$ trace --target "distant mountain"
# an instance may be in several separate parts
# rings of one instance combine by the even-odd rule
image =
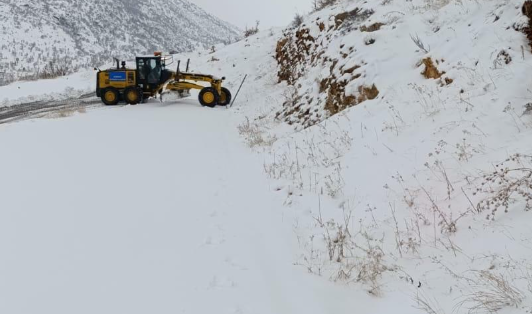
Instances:
[[[239,37],[239,29],[207,13],[197,6],[185,0],[42,0],[38,1],[20,0],[1,0],[0,5],[0,85],[22,78],[44,77],[54,72],[71,72],[83,67],[93,67],[111,61],[113,57],[128,59],[140,54],[145,54],[160,50],[181,52],[193,50],[200,47],[209,47],[216,44],[233,42]]]

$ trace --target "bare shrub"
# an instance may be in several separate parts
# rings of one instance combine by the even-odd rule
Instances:
[[[494,313],[506,307],[515,307],[522,303],[524,298],[523,294],[506,279],[502,275],[494,274],[488,271],[475,271],[475,277],[470,283],[471,293],[464,296],[464,298],[457,306],[457,308],[466,307],[470,313],[480,313],[485,312],[490,313]]]
[[[76,71],[80,68],[76,66],[72,66],[71,61],[67,59],[58,59],[54,58],[54,59],[48,62],[42,69],[38,69],[35,73],[28,75],[24,75],[19,77],[20,80],[28,80],[30,81],[42,79],[53,79],[59,77],[65,76]]]
[[[525,112],[524,110],[523,115],[528,115],[532,114],[532,103],[529,103],[525,105]]]
[[[320,211],[319,216],[315,219],[319,226],[324,232],[323,237],[325,241],[327,248],[329,259],[330,261],[334,261],[340,264],[346,257],[346,252],[349,248],[352,243],[350,243],[351,238],[351,234],[349,230],[349,222],[351,218],[351,213],[344,217],[344,223],[338,223],[333,220],[331,220],[324,222]]]
[[[370,286],[368,292],[373,295],[378,296],[381,294],[381,285],[379,280],[384,272],[390,270],[388,266],[385,265],[384,260],[385,254],[379,242],[374,241],[367,232],[362,232],[362,235],[366,241],[366,247],[355,245],[358,249],[362,250],[366,254],[361,259],[360,257],[354,267],[358,273],[356,279],[357,282],[361,282]]]
[[[416,45],[419,49],[426,53],[429,53],[430,51],[430,46],[425,46],[424,42],[420,39],[418,35],[410,35],[410,36],[412,40]]]
[[[483,181],[475,194],[480,193],[484,193],[489,196],[477,204],[477,212],[490,211],[486,218],[493,220],[497,212],[501,209],[508,213],[511,205],[522,203],[522,207],[527,211],[532,210],[532,155],[527,155],[515,154],[502,163],[496,165],[494,171],[483,176]]]
[[[302,266],[306,267],[309,272],[320,275],[327,275],[331,281],[352,282],[360,283],[368,288],[367,292],[378,297],[381,293],[381,279],[385,272],[398,270],[396,267],[389,267],[385,261],[386,255],[382,247],[385,238],[375,238],[362,226],[356,234],[352,232],[353,214],[348,202],[342,204],[343,217],[340,221],[333,219],[326,220],[322,217],[321,204],[321,199],[319,199],[319,215],[314,218],[319,229],[318,233],[310,237],[310,248],[306,245],[308,253],[305,257]],[[322,246],[316,247],[315,238],[323,238]],[[328,257],[318,261],[316,260],[326,256]]]
[[[338,2],[338,0],[313,0],[313,12],[321,10]]]
[[[424,115],[428,117],[433,117],[439,113],[440,113],[442,109],[445,109],[445,100],[440,97],[440,93],[437,89],[430,86],[419,85],[415,84],[408,84],[414,91],[417,97],[417,101],[421,106],[423,110]]]
[[[507,65],[511,63],[513,59],[507,51],[503,49],[504,50],[499,51],[499,52],[493,62],[494,69],[495,68],[499,68],[503,66],[503,65]]]
[[[352,213],[344,211],[344,221],[340,223],[335,222],[334,220],[324,223],[321,217],[321,209],[320,215],[316,220],[324,232],[323,236],[326,243],[330,261],[335,263],[337,268],[334,272],[331,279],[335,281],[355,281],[369,286],[368,292],[373,295],[379,296],[381,292],[380,279],[383,273],[391,269],[384,264],[385,254],[381,247],[382,240],[376,240],[371,237],[368,232],[364,231],[357,234],[364,238],[359,241],[355,241],[355,237],[349,229]],[[361,243],[365,242],[365,246],[357,242]]]
[[[244,37],[247,38],[256,34],[259,32],[259,27],[260,21],[256,21],[256,25],[255,26],[250,28],[246,27],[245,31],[244,32]]]
[[[325,185],[327,192],[327,194],[333,198],[334,198],[342,194],[342,191],[345,185],[345,182],[341,173],[342,169],[339,163],[337,166],[335,170],[332,174],[327,175],[325,178]]]
[[[301,14],[297,13],[296,13],[291,23],[291,27],[296,28],[302,25],[304,21],[304,17]]]

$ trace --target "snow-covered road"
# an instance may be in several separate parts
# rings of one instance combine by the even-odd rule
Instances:
[[[2,126],[0,134],[0,252],[0,313],[18,314],[195,313],[307,313],[332,313],[347,306],[345,291],[305,273],[303,268],[294,266],[294,240],[290,224],[283,220],[283,208],[261,172],[261,162],[241,142],[231,110],[201,108],[194,100],[177,104],[148,104],[111,110],[94,110],[65,119],[49,119],[33,120]],[[326,290],[340,298],[334,302],[323,302],[322,293]]]

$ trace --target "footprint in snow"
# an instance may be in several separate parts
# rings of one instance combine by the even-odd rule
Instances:
[[[208,246],[213,245],[219,245],[225,243],[225,239],[218,237],[209,236],[205,239],[204,244]]]
[[[228,256],[225,260],[226,263],[230,266],[238,270],[244,271],[248,270],[248,268],[236,262],[232,259],[229,257]]]
[[[241,308],[237,306],[237,307],[231,309],[226,313],[231,314],[244,314],[244,312]]]
[[[235,282],[228,278],[223,278],[221,279],[216,276],[214,276],[209,283],[208,289],[219,289],[230,288],[234,288],[237,286]]]

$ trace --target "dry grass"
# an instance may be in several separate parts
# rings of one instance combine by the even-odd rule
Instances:
[[[267,134],[255,123],[250,122],[249,118],[246,118],[246,122],[245,122],[238,126],[238,130],[241,136],[243,136],[246,141],[247,145],[252,148],[259,146],[271,146],[278,139],[274,136],[270,136]]]
[[[416,302],[416,308],[423,311],[428,314],[441,314],[445,312],[441,309],[441,308],[436,299],[431,298],[423,292],[424,291],[419,290],[414,297],[414,301]]]
[[[464,299],[456,306],[458,309],[464,307],[468,309],[469,313],[495,313],[506,307],[517,307],[524,300],[524,295],[505,278],[502,275],[494,274],[488,271],[478,271],[470,285],[471,293],[464,296]]]

